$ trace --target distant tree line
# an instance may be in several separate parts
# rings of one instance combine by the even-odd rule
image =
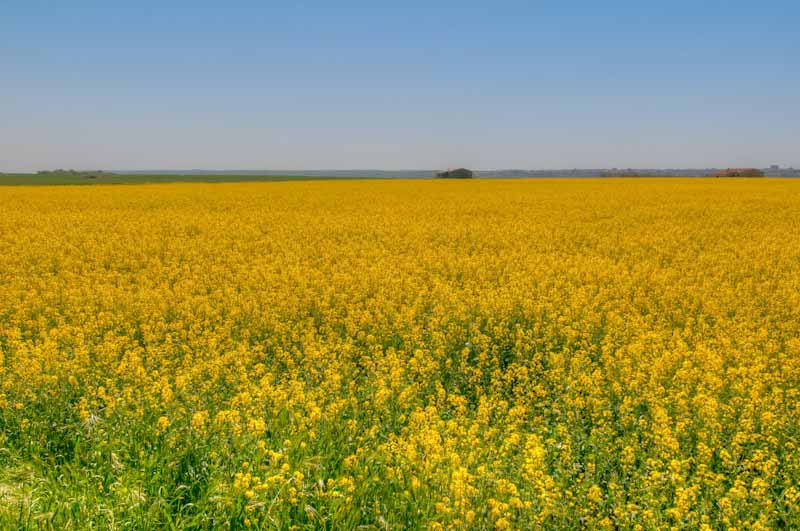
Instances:
[[[713,174],[714,177],[764,177],[765,175],[763,171],[755,168],[730,168],[723,170],[719,171]]]
[[[64,174],[73,175],[96,174],[101,174],[114,175],[114,173],[101,170],[86,170],[64,169],[57,169],[53,170],[47,170],[37,171],[37,174],[42,175]]]
[[[95,179],[110,175],[114,175],[112,172],[100,170],[66,170],[59,168],[54,170],[44,170],[35,172],[37,175],[63,177],[77,177],[85,179]]]

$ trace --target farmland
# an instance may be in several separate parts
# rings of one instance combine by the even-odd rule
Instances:
[[[786,180],[606,179],[600,180],[344,181],[106,186],[0,186],[0,529],[244,530],[249,529],[703,529],[797,529],[800,517],[800,183]]]
[[[190,182],[220,183],[255,182],[268,182],[346,179],[357,178],[344,175],[333,177],[318,175],[297,175],[217,174],[210,173],[190,174],[125,174],[97,172],[48,172],[35,174],[27,173],[0,173],[0,186],[37,186],[70,185],[125,184],[156,184]]]

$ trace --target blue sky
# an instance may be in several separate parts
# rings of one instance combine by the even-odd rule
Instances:
[[[437,168],[460,165],[478,168],[673,167],[800,165],[800,1],[660,1],[396,2],[72,2],[0,1],[0,172],[60,167],[120,169],[189,168],[230,169]]]

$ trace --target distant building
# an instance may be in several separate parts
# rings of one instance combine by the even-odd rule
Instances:
[[[769,169],[773,171],[781,170],[780,169],[780,165],[774,164],[772,165],[771,165]]]
[[[764,171],[754,168],[729,168],[724,170],[719,171],[713,174],[713,176],[718,177],[764,177]]]
[[[446,178],[457,179],[472,178],[474,174],[471,170],[464,168],[458,168],[456,169],[448,170],[435,173],[437,178]]]

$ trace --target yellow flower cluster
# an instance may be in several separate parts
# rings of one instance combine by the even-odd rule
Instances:
[[[486,529],[744,530],[800,528],[800,182],[787,180],[598,180],[375,181],[0,188],[0,529]]]

